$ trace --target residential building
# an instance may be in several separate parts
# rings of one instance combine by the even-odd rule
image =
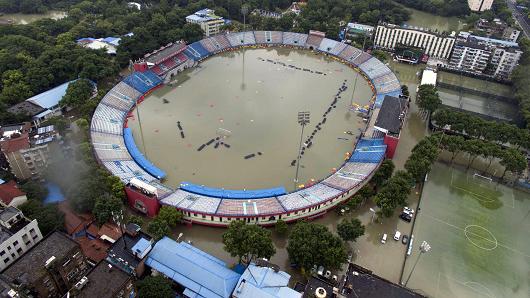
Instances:
[[[471,11],[478,12],[486,11],[491,9],[493,2],[493,0],[468,0],[468,5]]]
[[[21,190],[16,182],[13,180],[6,183],[0,184],[0,201],[7,206],[11,206],[16,207],[26,202],[27,198],[26,193]]]
[[[493,38],[495,38],[512,42],[516,42],[520,34],[520,30],[511,27],[505,22],[497,18],[490,21],[481,18],[475,23],[474,30],[478,35]]]
[[[371,37],[375,31],[375,27],[368,25],[357,23],[348,23],[346,27],[346,31],[347,35],[352,35],[363,34]]]
[[[152,250],[148,255],[146,265],[150,267],[155,274],[162,274],[172,280],[184,289],[182,294],[186,297],[197,297],[230,298],[240,278],[242,276],[228,268],[225,262],[200,250],[187,243],[181,242],[177,242],[167,237],[164,237],[156,243]]]
[[[508,27],[503,31],[502,38],[504,40],[505,40],[513,42],[517,42],[518,39],[520,35],[521,31],[513,28],[512,27]]]
[[[2,273],[10,282],[18,287],[24,289],[33,295],[39,297],[61,297],[81,279],[88,271],[90,267],[80,249],[79,245],[65,234],[55,231],[46,237],[12,264]]]
[[[4,269],[14,262],[27,251],[36,244],[43,238],[38,225],[37,220],[31,220],[25,217],[20,210],[12,206],[6,206],[2,204],[0,206],[0,271]]]
[[[458,40],[455,46],[448,65],[449,68],[466,72],[488,76],[503,80],[509,80],[512,72],[518,64],[522,52],[519,47],[518,43],[509,41],[490,38],[473,35],[467,32],[460,32],[458,36]]]
[[[302,297],[307,298],[313,297],[326,298],[338,297],[349,298],[369,298],[374,297],[397,298],[420,298],[424,296],[400,285],[394,283],[374,274],[369,270],[357,265],[350,263],[344,277],[339,279],[341,282],[319,275],[309,278]]]
[[[48,163],[49,151],[47,143],[53,141],[54,137],[54,132],[34,138],[35,134],[30,137],[28,122],[27,124],[16,126],[10,126],[9,128],[3,127],[1,131],[0,145],[0,149],[3,154],[3,164],[10,167],[12,173],[19,179],[23,180],[31,178],[38,178],[46,168]]]
[[[486,46],[470,40],[471,41],[458,41],[455,46],[449,62],[449,68],[464,70],[469,72],[482,73],[484,72],[491,56],[491,52],[490,48]]]
[[[93,38],[82,38],[77,40],[77,44],[83,47],[96,50],[103,49],[110,55],[116,55],[117,49],[121,40],[121,37],[117,37]]]
[[[258,9],[254,9],[252,12],[253,15],[257,15],[266,18],[280,19],[282,16],[282,14],[277,12],[267,11],[269,10]]]
[[[70,289],[65,297],[80,298],[117,298],[134,297],[134,292],[133,277],[105,261],[101,261],[71,289]]]
[[[238,282],[232,295],[235,298],[253,298],[257,297],[280,298],[298,298],[302,297],[302,294],[288,287],[290,278],[289,274],[283,271],[280,271],[277,266],[263,260],[259,260],[255,263],[251,263],[243,273]]]
[[[382,23],[377,26],[374,41],[375,47],[388,50],[394,50],[397,46],[417,48],[422,49],[426,55],[443,59],[448,59],[455,42],[455,33],[448,34],[444,33],[438,33],[415,27],[402,27],[391,24]]]
[[[145,269],[145,261],[147,254],[151,251],[154,240],[148,235],[142,232],[139,226],[135,224],[128,224],[125,228],[124,234],[112,244],[108,251],[106,261],[130,275],[135,276],[142,276]]]
[[[215,11],[211,9],[206,8],[196,12],[193,14],[186,17],[186,22],[191,23],[199,24],[201,28],[204,32],[206,36],[211,36],[220,33],[220,27],[225,24],[225,20],[222,17],[215,15]]]

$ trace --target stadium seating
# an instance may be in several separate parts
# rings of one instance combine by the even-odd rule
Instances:
[[[126,112],[108,106],[100,103],[96,109],[93,115],[91,125],[91,131],[122,135],[123,131],[123,123]]]
[[[132,133],[130,128],[125,128],[123,131],[124,142],[130,154],[134,160],[139,166],[151,175],[158,179],[162,179],[166,177],[166,173],[157,167],[153,164],[147,159],[145,157],[136,146]]]
[[[324,38],[321,36],[316,35],[312,34],[309,34],[306,43],[306,47],[316,49],[318,49],[321,43]]]
[[[245,31],[247,32],[243,32],[231,33],[226,35],[230,43],[233,47],[244,45],[249,45],[256,44],[256,42],[253,31]]]
[[[381,76],[391,73],[391,70],[383,63],[377,59],[373,57],[362,64],[358,66],[369,78],[373,80],[378,77]]]
[[[213,53],[218,51],[221,49],[219,49],[217,44],[213,38],[205,38],[200,41],[201,45],[207,50],[211,53]]]
[[[162,204],[171,206],[188,211],[193,212],[197,212],[209,214],[215,214],[216,211],[222,199],[208,197],[187,192],[178,188],[176,191],[170,194],[161,200]]]
[[[286,45],[301,46],[305,46],[308,35],[306,34],[297,33],[289,32],[284,32],[283,35],[283,44]]]
[[[351,46],[347,46],[338,56],[343,59],[351,62],[363,52],[361,50]]]
[[[381,139],[377,139],[373,141],[367,140],[360,140],[357,145],[349,161],[351,162],[364,163],[377,163],[381,162],[384,158],[386,151],[386,145],[384,145]]]
[[[138,91],[143,94],[147,93],[148,91],[162,83],[162,81],[152,70],[148,70],[144,72],[135,72],[125,78],[123,81]]]
[[[174,56],[177,52],[182,51],[185,46],[186,48],[186,44],[183,42],[178,42],[171,44],[158,50],[153,53],[148,54],[144,56],[146,62],[155,64],[159,64],[166,60],[167,60]]]
[[[322,182],[327,185],[344,191],[349,191],[360,184],[367,179],[367,178],[377,167],[377,163],[365,163],[347,162],[342,168]]]
[[[400,90],[401,88],[399,81],[393,72],[384,75],[372,80],[378,94],[388,93],[393,91]]]
[[[270,31],[271,43],[276,44],[281,44],[282,42],[282,32],[278,31]]]
[[[268,31],[255,31],[254,33],[257,45],[258,44],[262,44],[269,43],[270,37],[269,38],[270,32]]]
[[[151,176],[137,165],[133,160],[124,160],[122,161],[104,161],[103,164],[107,170],[108,170],[115,176],[119,177],[124,183],[128,183],[130,179],[135,178],[141,179],[145,182],[150,182],[155,180],[155,178]]]
[[[223,50],[224,49],[229,48],[230,46],[229,40],[227,39],[226,35],[222,34],[218,35],[215,35],[213,38],[218,45],[219,49]]]
[[[333,48],[330,52],[332,54],[336,56],[340,56],[339,55],[348,45],[344,43],[340,42],[337,42]]]
[[[179,65],[187,61],[188,60],[187,56],[182,53],[177,54],[174,58],[175,62]]]
[[[359,54],[352,58],[354,59],[350,60],[357,66],[359,66],[371,58],[373,57],[367,53],[362,51],[359,48]]]
[[[103,98],[101,101],[101,103],[114,108],[127,112],[131,109],[134,104],[136,99],[133,99],[125,97],[119,93],[115,92],[114,90],[110,90]]]
[[[199,41],[187,46],[185,51],[186,55],[191,59],[195,60],[199,60],[208,57],[208,56],[213,53],[210,52],[201,45],[200,41]]]
[[[277,197],[278,199],[286,211],[291,211],[303,209],[308,207],[312,205],[318,204],[340,195],[343,193],[342,191],[320,183],[302,190],[296,191],[289,194]]]
[[[163,65],[168,69],[166,70],[170,70],[177,66],[176,62],[172,59],[169,59],[162,62],[162,66]]]
[[[113,134],[109,134],[97,132],[91,132],[91,136],[92,142],[93,147],[99,160],[103,161],[112,160],[130,160],[131,158],[126,148],[122,137],[118,135]]]
[[[331,52],[338,43],[339,45],[339,42],[330,39],[324,38],[321,42],[319,47],[318,49],[323,52],[331,53]]]
[[[164,73],[164,69],[163,71],[158,65],[156,65],[150,69],[155,73],[160,76],[161,75]]]
[[[244,215],[246,216],[251,215],[259,215],[276,214],[281,213],[285,211],[281,205],[275,197],[271,198],[267,198],[250,200],[224,199],[221,202],[216,212],[217,215],[227,215],[231,216]]]

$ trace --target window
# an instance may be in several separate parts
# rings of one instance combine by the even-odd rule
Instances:
[[[21,254],[23,250],[21,249],[23,248],[18,248],[17,251],[18,254]]]
[[[10,258],[6,258],[2,261],[4,261],[4,263],[8,263],[10,260]]]
[[[7,246],[7,249],[10,250],[11,250],[11,246]]]
[[[19,244],[18,240],[17,240],[13,242],[13,245],[16,246]]]
[[[0,257],[4,255],[5,255],[5,251],[1,250],[3,251],[0,251]]]
[[[16,255],[13,253],[10,255],[14,258],[16,258]]]

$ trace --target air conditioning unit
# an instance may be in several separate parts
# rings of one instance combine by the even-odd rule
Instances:
[[[75,288],[78,290],[80,290],[88,283],[88,279],[85,275],[82,279],[75,284]]]

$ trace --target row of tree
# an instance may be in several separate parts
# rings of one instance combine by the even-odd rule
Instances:
[[[522,38],[519,42],[519,45],[523,53],[519,61],[519,66],[515,70],[512,75],[513,89],[514,93],[514,97],[518,100],[521,114],[526,123],[526,127],[530,130],[530,76],[527,75],[530,73],[530,40],[526,38]]]
[[[447,128],[453,132],[473,138],[481,139],[500,144],[509,144],[518,147],[530,149],[530,131],[527,129],[522,129],[514,125],[505,122],[489,121],[479,117],[449,109],[438,109],[433,115],[431,119],[436,126],[441,129]]]

